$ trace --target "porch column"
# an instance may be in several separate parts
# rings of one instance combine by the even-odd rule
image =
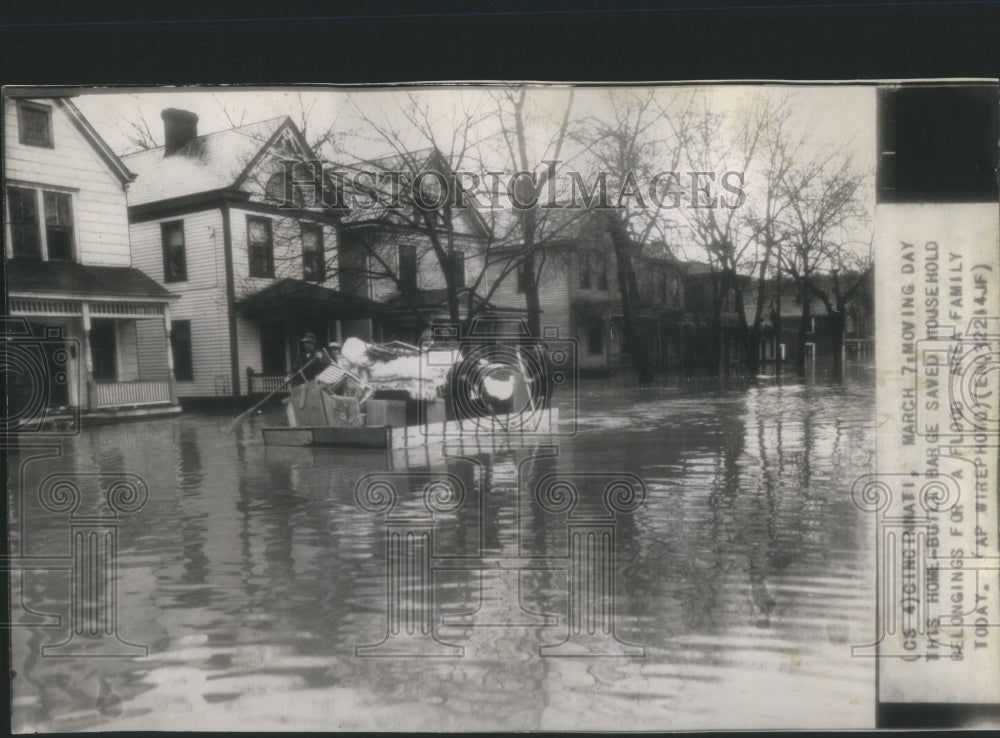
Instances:
[[[97,407],[96,385],[93,376],[93,364],[90,341],[91,325],[89,306],[87,302],[82,302],[83,338],[82,349],[85,366],[86,398],[86,406],[89,411],[95,411]]]
[[[174,361],[171,338],[172,330],[172,324],[169,305],[164,305],[164,327],[166,343],[166,357],[168,378],[169,392],[171,405],[177,405],[178,403],[174,370]]]

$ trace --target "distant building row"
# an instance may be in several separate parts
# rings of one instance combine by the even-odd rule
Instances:
[[[11,316],[26,322],[34,336],[43,336],[49,373],[65,380],[53,382],[50,403],[110,414],[176,409],[179,400],[243,396],[273,389],[292,366],[299,337],[308,331],[329,342],[355,336],[370,340],[416,340],[426,322],[447,318],[445,282],[426,241],[406,231],[387,234],[363,219],[320,208],[282,210],[284,159],[316,158],[294,123],[285,116],[199,137],[194,113],[171,109],[163,111],[165,146],[118,157],[68,99],[23,99],[8,97],[4,100],[6,271]],[[623,365],[621,311],[616,274],[600,231],[581,218],[548,250],[540,281],[542,323],[578,340],[582,370],[612,370]],[[676,262],[664,247],[662,255],[639,258],[641,334],[662,367],[685,365],[696,348],[701,298],[709,273],[704,265]],[[524,316],[521,273],[511,270],[497,285],[499,267],[484,262],[490,227],[471,210],[458,220],[454,266],[464,312],[470,301],[494,313]],[[375,256],[397,276],[390,280],[372,261]]]

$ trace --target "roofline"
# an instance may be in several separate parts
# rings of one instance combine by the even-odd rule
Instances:
[[[56,104],[63,108],[72,123],[91,144],[100,156],[119,179],[123,186],[135,180],[137,175],[129,170],[124,163],[93,127],[82,113],[69,98],[57,97],[53,99]]]
[[[242,186],[251,171],[275,142],[279,134],[287,127],[291,129],[305,149],[307,154],[313,159],[318,158],[302,134],[289,116],[285,114],[283,122],[278,125],[266,141],[239,174],[231,187],[237,189]],[[257,123],[266,122],[266,120]],[[234,128],[229,130],[238,130]]]
[[[250,199],[250,193],[239,191],[238,192],[228,187],[204,191],[167,199],[154,200],[144,203],[128,206],[127,210],[130,223],[136,223],[168,216],[177,210],[182,210],[199,205],[209,205],[213,206],[225,201],[240,203]]]
[[[92,302],[130,302],[134,303],[153,302],[161,302],[165,304],[172,300],[179,300],[183,295],[172,293],[165,295],[110,295],[105,296],[79,292],[51,290],[27,290],[18,288],[8,290],[8,296],[13,297],[26,297],[43,296],[47,299],[58,299],[81,300]]]

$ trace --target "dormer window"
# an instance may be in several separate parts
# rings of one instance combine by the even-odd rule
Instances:
[[[52,128],[52,109],[48,106],[25,102],[19,102],[18,109],[19,141],[25,145],[53,148]]]

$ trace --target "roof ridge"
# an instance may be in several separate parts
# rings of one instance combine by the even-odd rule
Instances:
[[[229,133],[233,133],[252,126],[257,126],[272,122],[277,120],[290,119],[289,115],[286,114],[256,121],[238,126],[222,129],[197,136],[186,143],[186,145],[193,141],[203,140],[213,136]],[[161,150],[165,148],[165,144],[118,156],[123,159],[153,152]]]

